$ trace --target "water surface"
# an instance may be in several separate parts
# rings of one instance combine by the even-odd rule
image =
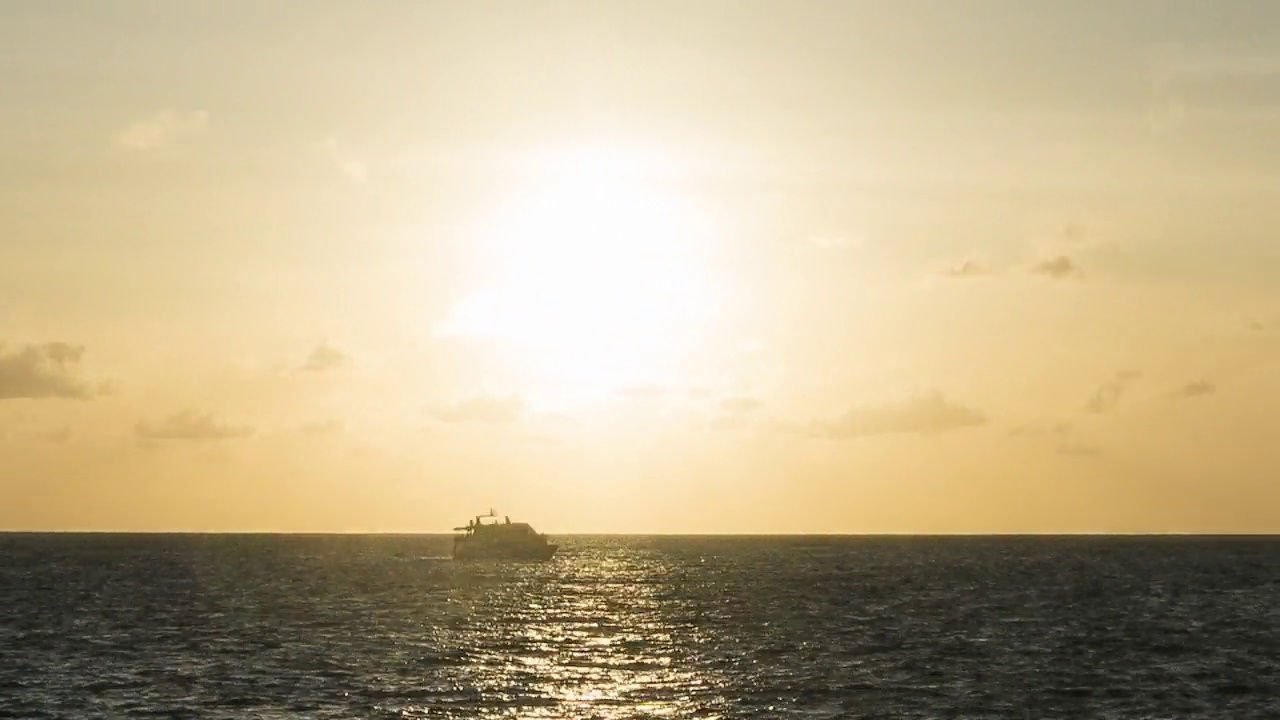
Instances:
[[[548,564],[472,565],[448,560],[448,538],[408,536],[36,535],[0,535],[0,717],[9,718],[781,718],[1141,718],[1280,718],[1280,540],[1203,538],[557,538],[563,552]]]

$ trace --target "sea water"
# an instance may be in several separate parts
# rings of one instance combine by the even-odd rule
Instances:
[[[448,558],[449,539],[435,536],[104,535],[0,535],[0,718],[1280,718],[1280,540],[1260,538],[1085,538],[555,537],[563,549],[551,562],[528,564],[457,563]]]

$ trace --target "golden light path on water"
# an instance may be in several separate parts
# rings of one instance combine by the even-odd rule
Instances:
[[[704,668],[696,669],[688,650],[701,635],[693,616],[681,616],[689,608],[670,597],[664,574],[670,568],[642,554],[613,555],[589,551],[575,557],[568,568],[562,563],[553,588],[532,568],[504,581],[483,567],[458,569],[466,578],[449,601],[461,622],[464,615],[474,649],[465,682],[486,698],[485,706],[498,717],[555,718],[715,717],[715,689],[725,684]],[[434,717],[429,706],[406,708],[405,716]]]

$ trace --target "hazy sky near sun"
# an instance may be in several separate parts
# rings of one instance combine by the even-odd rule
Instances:
[[[1280,4],[1261,2],[925,2],[129,2],[114,0],[0,5],[0,527],[12,529],[442,531],[491,506],[549,532],[1060,532],[1280,532],[1280,14]]]

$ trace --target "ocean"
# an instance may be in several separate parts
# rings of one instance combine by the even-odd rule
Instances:
[[[1227,718],[1280,718],[1280,539],[1158,537],[562,537],[558,557],[543,564],[466,564],[449,560],[449,537],[432,536],[143,535],[0,534],[0,718]]]

